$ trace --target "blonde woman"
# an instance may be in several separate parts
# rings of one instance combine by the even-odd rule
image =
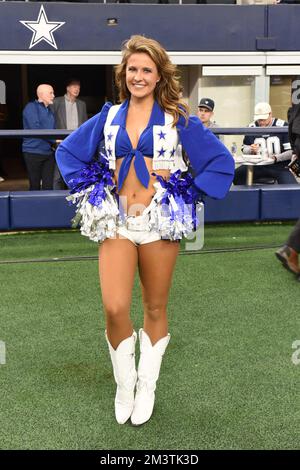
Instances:
[[[130,418],[133,425],[141,425],[150,419],[154,406],[156,383],[159,376],[162,359],[170,339],[167,315],[168,296],[181,238],[195,229],[197,222],[196,205],[205,194],[215,198],[223,198],[231,185],[234,172],[234,162],[226,147],[194,116],[189,116],[187,107],[181,99],[181,89],[176,73],[176,68],[171,62],[164,48],[155,40],[136,35],[124,43],[122,62],[115,69],[120,105],[106,103],[101,111],[69,136],[58,148],[56,157],[62,174],[71,189],[71,198],[77,205],[77,216],[80,221],[82,233],[99,243],[99,262],[100,284],[106,320],[106,335],[116,383],[115,412],[117,422],[123,424]],[[137,370],[135,363],[135,345],[137,338],[130,317],[130,306],[135,273],[138,268],[144,308],[143,328],[139,329],[140,358]],[[194,179],[188,174],[181,153],[181,146],[185,150],[195,174]],[[106,156],[97,156],[98,146],[104,138]]]

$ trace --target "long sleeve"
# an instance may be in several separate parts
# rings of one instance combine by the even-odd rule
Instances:
[[[100,113],[94,116],[83,124],[76,130],[69,135],[59,146],[56,151],[56,160],[61,173],[67,185],[72,178],[76,177],[81,170],[92,160],[100,143],[103,139],[103,132],[108,112],[113,103],[107,102],[103,107]]]
[[[23,128],[26,129],[42,129],[42,127],[38,112],[37,111],[37,106],[33,103],[29,102],[25,107],[23,111]]]
[[[45,107],[44,104],[36,102],[29,102],[25,107],[23,111],[23,128],[32,130],[34,129],[38,129],[42,130],[47,129],[55,129],[55,120],[54,115],[50,107]],[[30,137],[23,139],[23,152],[35,153],[48,154],[52,153],[51,145],[56,142],[54,138],[46,138]]]
[[[276,161],[279,162],[287,161],[291,160],[293,152],[291,149],[289,150],[287,150],[281,153],[276,155]]]
[[[195,116],[190,116],[186,127],[184,118],[180,117],[177,127],[183,148],[185,149],[192,167],[196,175],[194,179],[195,185],[199,191],[204,193],[211,197],[218,199],[225,197],[231,185],[234,174],[234,161],[230,153],[223,143],[217,138],[213,134],[210,130],[204,127],[199,119]]]
[[[252,154],[252,150],[250,145],[243,145],[242,147],[242,151],[244,155],[250,155]]]

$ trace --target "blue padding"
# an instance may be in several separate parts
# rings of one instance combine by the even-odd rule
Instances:
[[[0,192],[0,230],[9,230],[10,226],[9,221],[9,192]]]
[[[299,27],[299,19],[300,9],[299,5],[286,5],[282,4],[280,12],[272,6],[268,7],[268,18],[267,22],[268,32],[268,36],[276,38],[276,51],[299,51],[300,46]]]
[[[277,185],[270,188],[265,187],[261,189],[261,220],[272,220],[295,219],[300,218],[300,185]]]
[[[69,205],[65,198],[67,197],[68,191],[52,191],[41,191],[11,192],[10,195],[10,205],[11,227],[13,229],[44,228],[69,228],[71,225],[71,220],[75,213],[75,207]]]
[[[230,5],[181,5],[171,4],[167,5],[139,4],[132,5],[107,3],[103,4],[79,2],[75,5],[61,2],[53,3],[45,8],[50,22],[58,18],[68,22],[58,29],[53,36],[58,42],[60,51],[98,51],[100,44],[103,51],[119,51],[121,43],[133,34],[143,34],[148,37],[152,37],[161,42],[168,51],[256,51],[256,37],[263,38],[266,34],[267,10],[261,6],[249,5],[240,6]],[[5,50],[23,50],[27,51],[32,37],[32,32],[21,25],[17,28],[12,28],[23,18],[36,21],[40,6],[23,2],[0,2],[1,32],[0,49]],[[289,37],[289,43],[298,43],[298,29],[291,29],[291,34],[282,27],[291,26],[275,5],[274,12],[281,22],[281,35]],[[49,45],[44,42],[35,41],[36,50],[42,54],[49,49]],[[112,27],[107,25],[108,19],[117,19],[118,25]],[[294,12],[294,19],[293,24],[297,24],[299,10]],[[77,40],[78,32],[88,30],[88,34],[80,34],[80,40]],[[276,31],[272,36],[281,38]],[[285,7],[280,5],[280,11]],[[293,16],[288,16],[290,22]],[[207,32],[213,30],[213,35]]]
[[[260,189],[257,187],[234,186],[223,200],[214,200],[207,197],[205,201],[205,222],[221,222],[244,221],[250,221],[259,220],[260,214],[260,206],[259,202],[260,198]]]

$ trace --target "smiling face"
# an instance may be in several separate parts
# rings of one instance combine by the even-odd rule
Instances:
[[[154,97],[154,91],[157,84],[160,79],[156,65],[149,55],[145,53],[133,53],[128,59],[126,67],[126,85],[132,97],[140,100],[145,98]]]

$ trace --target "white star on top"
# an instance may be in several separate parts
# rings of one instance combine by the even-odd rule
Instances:
[[[58,22],[50,21],[49,22],[43,6],[43,4],[40,9],[37,21],[20,21],[24,26],[31,30],[35,34],[33,34],[29,48],[30,49],[35,46],[42,41],[46,41],[50,45],[57,49],[57,46],[53,34],[53,32],[66,23],[64,22]]]

